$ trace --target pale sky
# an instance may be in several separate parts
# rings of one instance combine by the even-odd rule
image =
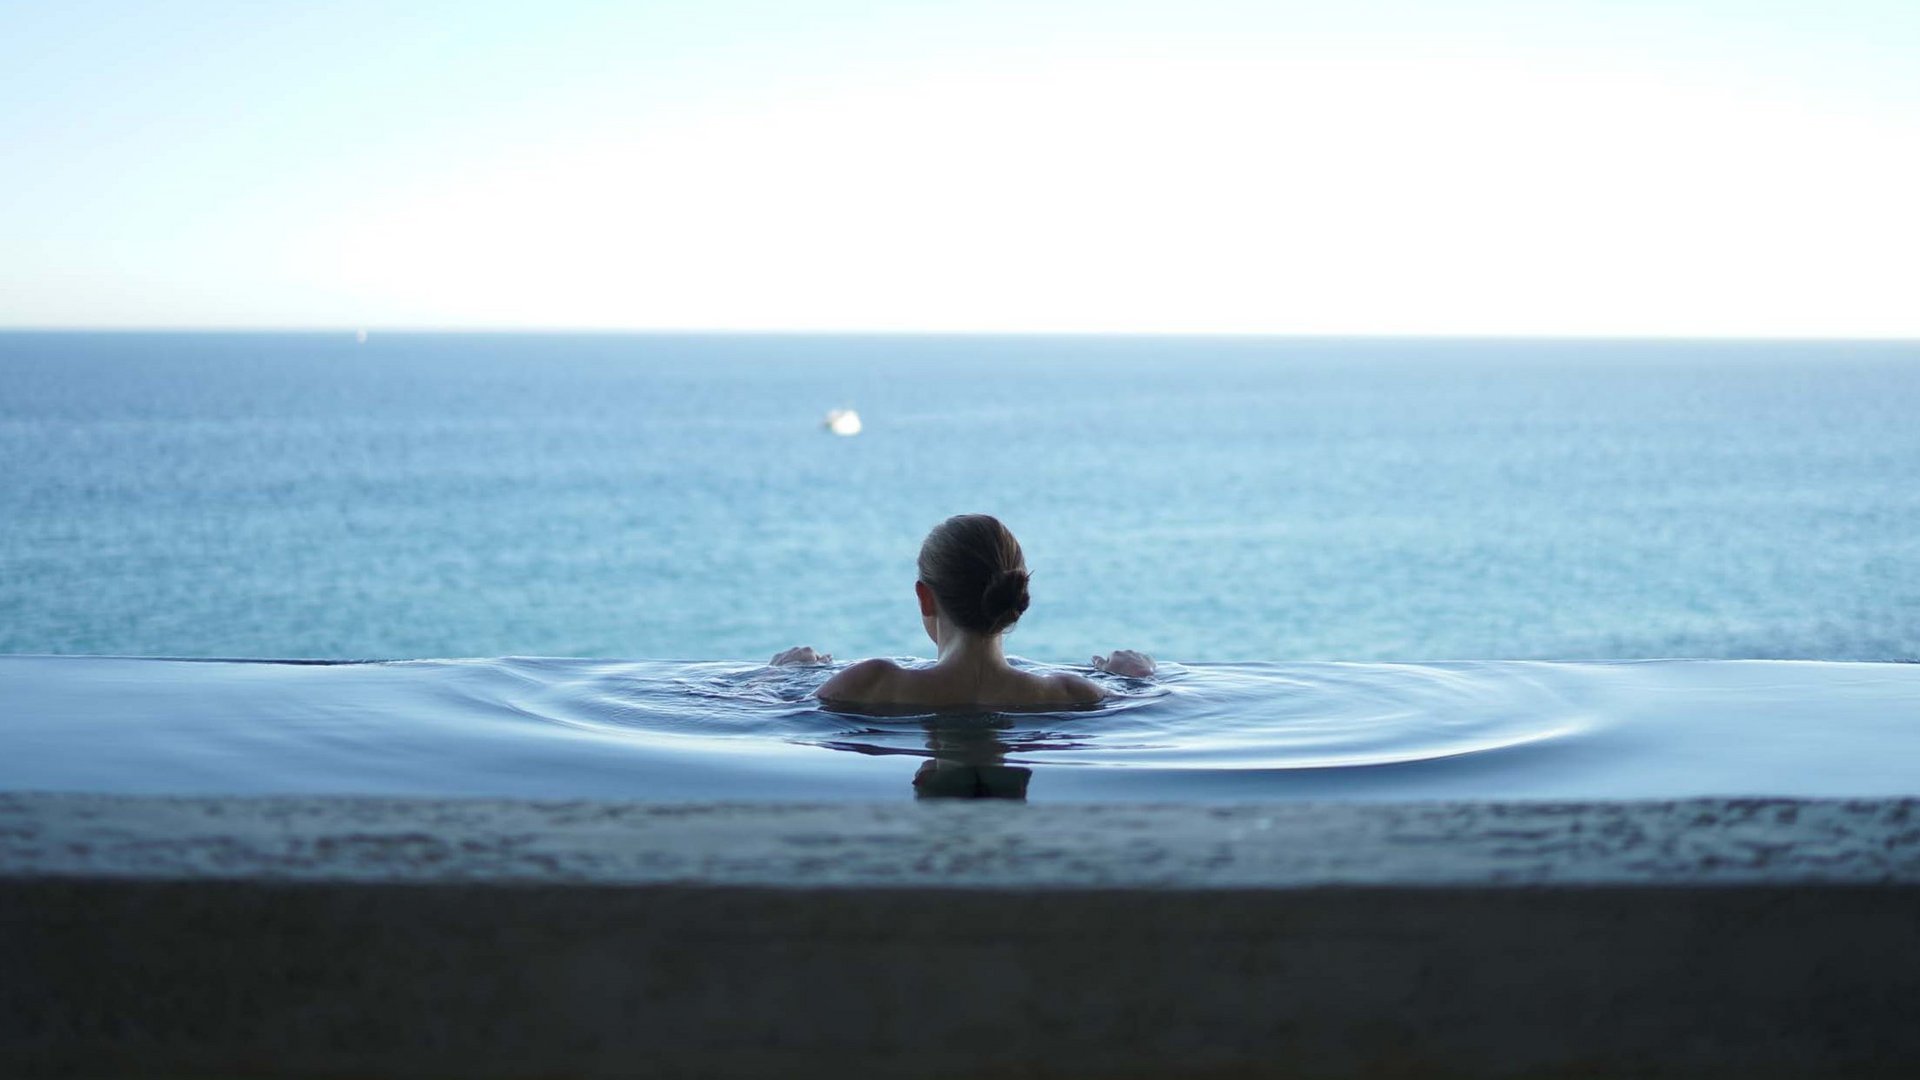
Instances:
[[[0,326],[1076,331],[1920,337],[1920,1],[1325,3],[1124,0],[906,3],[704,0],[682,3],[0,3]]]

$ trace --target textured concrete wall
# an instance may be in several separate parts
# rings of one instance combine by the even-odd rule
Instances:
[[[576,1076],[813,1074],[1083,1076],[1694,1076],[1913,1075],[1920,1067],[1920,815],[1914,802],[1813,803],[1709,800],[1652,804],[1100,808],[965,804],[783,808],[316,800],[161,800],[44,796],[0,799],[0,1075]]]

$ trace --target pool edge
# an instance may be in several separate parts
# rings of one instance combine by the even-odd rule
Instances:
[[[1920,807],[1914,800],[1691,800],[1651,803],[1462,803],[1084,807],[981,803],[777,806],[394,799],[180,799],[61,795],[0,795],[0,950],[16,977],[0,982],[0,1070],[16,1075],[473,1076],[763,1075],[770,1072],[1052,1076],[1899,1075],[1920,1067],[1920,1027],[1908,1022],[1920,988]]]

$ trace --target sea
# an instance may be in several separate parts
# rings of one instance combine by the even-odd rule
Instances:
[[[1042,662],[1076,662],[1124,646],[1174,662],[1712,658],[1912,660],[1920,656],[1920,343],[1040,336],[402,333],[0,333],[0,653],[189,657],[372,659],[523,656],[750,661],[802,643],[838,657],[929,654],[911,591],[921,537],[950,513],[991,512],[1016,532],[1033,573],[1032,606],[1009,639],[1009,652]],[[822,421],[835,408],[857,409],[861,432],[837,436]]]

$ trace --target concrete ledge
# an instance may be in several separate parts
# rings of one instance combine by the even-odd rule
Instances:
[[[1380,805],[1122,808],[958,804],[804,807],[670,807],[618,804],[9,796],[0,805],[0,1075],[445,1076],[805,1075],[824,1072],[910,1076],[1908,1076],[1920,1069],[1920,819],[1914,802],[1695,801],[1645,804]]]
[[[282,797],[203,798],[0,794],[0,875],[326,881],[548,883],[816,887],[1277,889],[1332,885],[1432,886],[1517,884],[1700,885],[1813,883],[1920,885],[1920,800],[1705,799],[1622,803],[1479,803],[1265,804],[1238,807],[1029,805],[994,800],[872,804],[761,805]]]

